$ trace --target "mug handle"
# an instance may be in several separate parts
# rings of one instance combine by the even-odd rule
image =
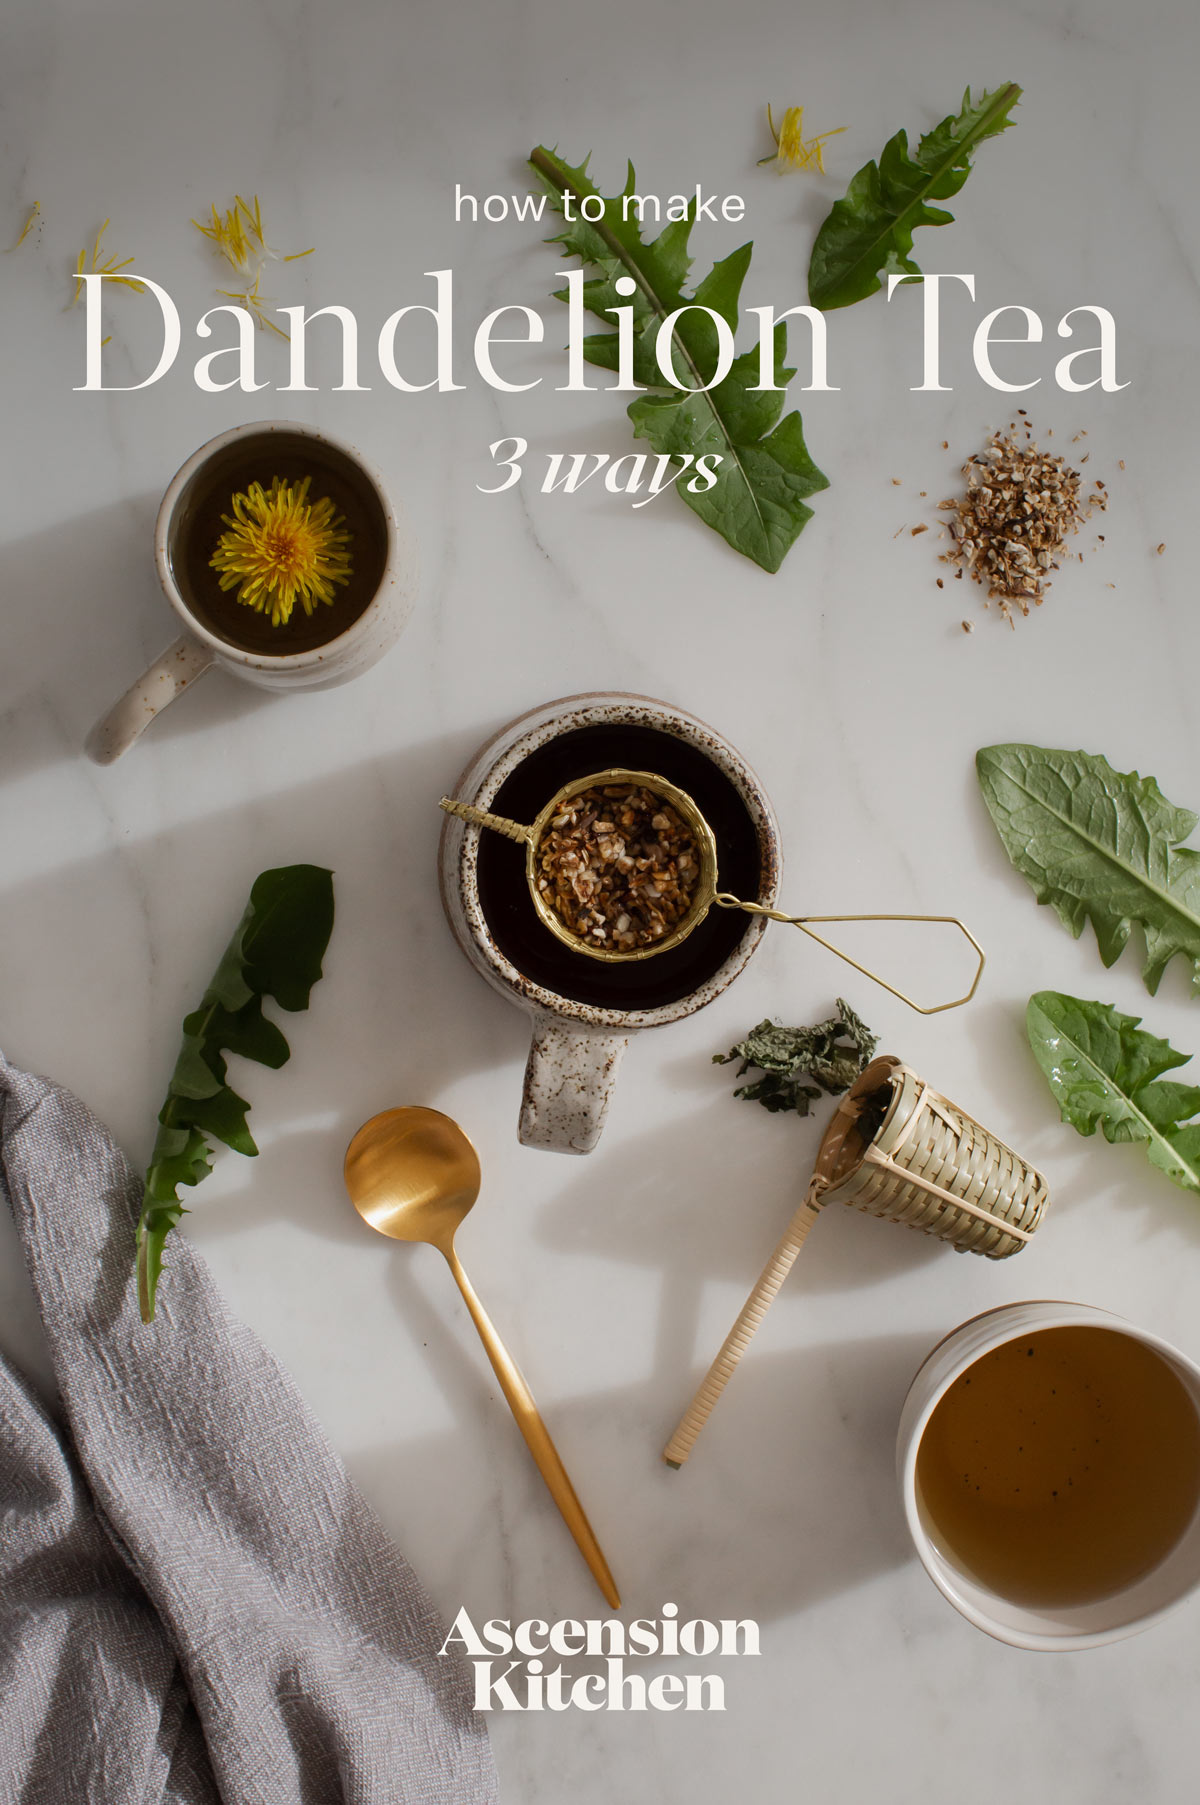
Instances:
[[[93,728],[86,742],[87,753],[95,763],[107,765],[120,757],[140,735],[153,718],[215,662],[215,654],[198,640],[185,633],[172,643],[144,672]]]
[[[573,1154],[588,1154],[596,1145],[602,1132],[619,1065],[629,1041],[626,1035],[597,1033],[548,1016],[537,1017],[526,1068],[518,1137],[522,1145]]]

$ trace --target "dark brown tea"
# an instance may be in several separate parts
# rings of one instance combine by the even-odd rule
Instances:
[[[588,958],[558,940],[536,914],[526,878],[524,848],[493,832],[480,834],[477,870],[481,907],[497,946],[523,976],[563,997],[591,1006],[640,1011],[666,1006],[688,996],[718,971],[751,928],[753,918],[740,911],[713,908],[680,945],[640,962],[605,964]],[[687,792],[713,829],[718,851],[718,888],[752,900],[762,896],[768,852],[743,798],[729,776],[700,747],[666,730],[616,722],[580,728],[552,739],[531,753],[507,778],[491,805],[495,812],[519,821],[533,821],[550,796],[572,780],[603,769],[620,768],[655,773]]]
[[[915,1477],[933,1541],[960,1569],[1013,1602],[1040,1608],[1066,1607],[1108,1597],[1146,1575],[1168,1555],[1190,1524],[1200,1496],[1200,1418],[1189,1392],[1172,1366],[1138,1339],[1109,1329],[1082,1325],[1038,1331],[984,1355],[954,1381],[936,1407],[920,1442]]]
[[[364,612],[378,591],[388,555],[388,523],[372,484],[357,464],[338,448],[309,435],[276,430],[241,438],[215,454],[187,484],[175,509],[168,552],[172,573],[184,602],[201,625],[233,647],[260,655],[281,656],[310,651],[340,637]],[[269,608],[262,612],[238,600],[236,586],[224,591],[210,561],[227,526],[222,517],[231,513],[233,497],[258,482],[268,492],[275,477],[294,485],[310,478],[309,501],[329,497],[350,535],[351,572],[348,583],[337,588],[332,604],[318,601],[310,616],[298,600],[288,621],[273,626]]]

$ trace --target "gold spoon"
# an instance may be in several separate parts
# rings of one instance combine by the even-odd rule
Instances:
[[[453,1250],[455,1232],[477,1199],[482,1179],[479,1158],[469,1139],[450,1117],[427,1107],[401,1107],[378,1114],[357,1131],[346,1152],[344,1174],[350,1200],[369,1226],[393,1239],[426,1243],[437,1248],[447,1260],[525,1442],[610,1608],[620,1608],[620,1599],[611,1572],[522,1373],[502,1344]]]

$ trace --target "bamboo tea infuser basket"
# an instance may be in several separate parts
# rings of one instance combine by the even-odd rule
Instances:
[[[677,1469],[686,1461],[708,1417],[793,1264],[821,1208],[839,1201],[887,1220],[898,1221],[948,1242],[956,1249],[1002,1260],[1020,1251],[1036,1230],[1048,1204],[1047,1182],[1038,1171],[894,1057],[875,1058],[841,1100],[822,1141],[808,1190],[705,1378],[664,1450],[663,1460]]]
[[[930,1015],[961,1006],[974,997],[985,963],[984,950],[959,918],[939,915],[876,914],[792,916],[717,890],[718,850],[713,830],[690,795],[659,775],[626,769],[611,769],[575,779],[558,789],[528,826],[461,801],[442,797],[441,809],[471,824],[491,829],[526,847],[526,879],[536,914],[549,931],[574,951],[594,959],[612,963],[649,958],[678,946],[714,907],[737,909],[793,925],[917,1012]],[[673,805],[692,834],[699,859],[700,875],[691,906],[672,931],[649,945],[622,951],[593,945],[572,932],[538,886],[537,852],[555,816],[567,800],[588,788],[629,783],[648,790]],[[810,925],[815,922],[915,922],[943,924],[957,928],[979,956],[971,986],[963,996],[925,1007],[829,942]]]

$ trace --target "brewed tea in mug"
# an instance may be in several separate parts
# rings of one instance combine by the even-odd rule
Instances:
[[[1191,1394],[1174,1368],[1147,1343],[1113,1329],[1079,1324],[1038,1330],[989,1350],[956,1378],[936,1405],[920,1441],[915,1478],[931,1539],[943,1556],[969,1577],[1018,1604],[1040,1609],[1081,1605],[1111,1596],[1154,1570],[1177,1546],[1192,1520],[1200,1497],[1200,1418]]]
[[[87,751],[96,762],[106,765],[122,755],[157,715],[215,665],[256,687],[281,693],[332,687],[368,671],[394,643],[412,607],[417,579],[416,544],[378,476],[353,447],[294,421],[264,421],[231,428],[197,449],[176,472],[160,504],[155,526],[154,557],[161,588],[183,631],[101,718],[88,737]],[[320,601],[310,616],[302,604],[275,627],[271,611],[237,601],[240,580],[224,591],[213,559],[238,497],[259,483],[269,493],[275,478],[294,487],[307,482],[309,505],[331,505],[337,530],[348,534],[349,565],[332,605]]]
[[[276,658],[309,651],[339,637],[360,618],[379,590],[387,557],[389,529],[377,494],[353,460],[340,448],[311,434],[278,429],[237,439],[211,457],[181,492],[168,539],[169,565],[183,600],[197,622],[220,639],[243,651]],[[307,480],[311,485],[310,501],[328,497],[349,534],[350,578],[331,605],[317,604],[311,613],[297,604],[287,622],[275,626],[269,609],[260,612],[238,601],[235,590],[222,588],[212,560],[222,534],[229,525],[233,497],[259,483],[268,492],[275,477],[296,487]]]

